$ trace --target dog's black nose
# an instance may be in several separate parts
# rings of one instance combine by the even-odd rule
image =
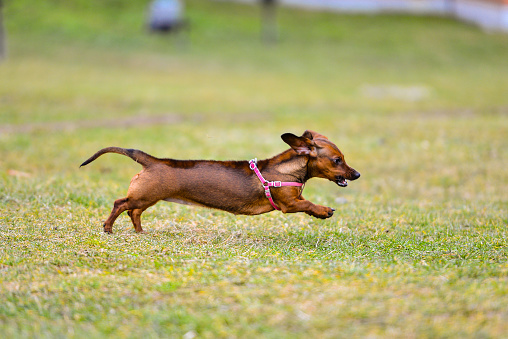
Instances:
[[[353,172],[351,178],[352,176],[351,180],[355,180],[359,178],[361,176],[359,172],[355,171]]]

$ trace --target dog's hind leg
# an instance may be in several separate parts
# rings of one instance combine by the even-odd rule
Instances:
[[[113,233],[112,230],[113,225],[118,216],[125,211],[129,209],[129,199],[127,198],[123,198],[115,201],[114,206],[109,216],[105,222],[103,226],[104,226],[104,232],[107,233]]]
[[[139,233],[144,233],[144,232],[141,226],[141,221],[140,217],[142,213],[145,209],[134,209],[128,211],[128,215],[129,215],[134,226],[136,232]]]

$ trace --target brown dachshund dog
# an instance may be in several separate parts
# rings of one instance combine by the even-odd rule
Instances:
[[[314,204],[301,196],[302,186],[309,178],[318,177],[327,179],[342,187],[347,186],[347,180],[357,180],[361,174],[347,165],[341,151],[327,137],[312,131],[306,131],[301,137],[290,133],[282,134],[282,138],[291,148],[269,159],[258,161],[223,161],[159,159],[138,150],[115,147],[104,148],[85,161],[80,167],[88,164],[103,154],[112,152],[128,156],[143,166],[143,170],[132,179],[126,197],[115,201],[112,211],[104,224],[104,232],[112,233],[113,223],[122,212],[128,211],[136,232],[143,232],[140,217],[143,211],[161,200],[218,209],[236,214],[251,215],[261,214],[278,209],[285,213],[304,212],[312,216],[324,219],[332,216],[335,209]]]

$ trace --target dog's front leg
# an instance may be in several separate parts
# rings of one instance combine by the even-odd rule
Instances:
[[[283,213],[289,213],[304,212],[310,215],[321,219],[325,219],[330,217],[333,215],[334,209],[327,207],[315,204],[300,197],[293,200],[285,201],[279,205]]]

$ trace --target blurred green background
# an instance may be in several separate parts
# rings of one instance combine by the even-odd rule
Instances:
[[[397,15],[348,15],[279,7],[277,11],[278,41],[266,44],[263,39],[259,5],[199,0],[184,1],[188,29],[167,35],[149,33],[146,27],[148,1],[50,0],[45,1],[9,0],[2,2],[8,54],[0,65],[0,290],[4,302],[0,308],[0,328],[13,336],[100,336],[303,337],[379,336],[384,337],[501,337],[506,331],[508,187],[508,35],[489,33],[445,17]],[[344,190],[325,180],[311,180],[304,191],[310,201],[338,208],[333,218],[321,222],[304,215],[269,214],[251,218],[161,202],[142,215],[147,235],[135,236],[127,216],[118,219],[113,237],[102,234],[101,225],[115,200],[125,195],[129,180],[140,168],[128,158],[108,155],[82,169],[77,166],[101,147],[116,146],[141,149],[155,156],[176,158],[231,159],[268,158],[287,148],[279,136],[286,132],[299,134],[310,128],[328,136],[344,152],[347,162],[363,175]]]

